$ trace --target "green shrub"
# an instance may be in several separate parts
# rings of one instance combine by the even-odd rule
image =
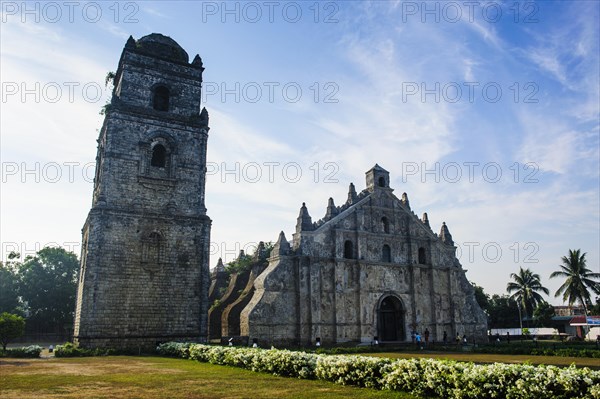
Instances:
[[[559,356],[566,357],[575,357],[600,358],[600,350],[594,349],[588,345],[587,347],[581,345],[556,348],[545,345],[533,346],[531,344],[527,345],[511,345],[504,346],[486,346],[478,348],[476,352],[483,353],[503,354],[524,355]]]
[[[25,347],[8,349],[4,350],[0,350],[0,357],[24,358],[39,358],[42,350],[42,347],[35,345]]]
[[[139,350],[135,349],[96,348],[92,349],[81,348],[69,342],[62,345],[57,345],[54,352],[56,357],[79,357],[102,356],[129,355],[139,355]]]
[[[2,346],[2,350],[6,352],[6,346],[10,341],[23,335],[25,330],[25,319],[17,314],[13,314],[6,312],[0,313],[0,342]]]
[[[397,352],[407,348],[401,347],[383,346],[355,346],[353,347],[344,347],[322,348],[317,349],[315,352],[319,354],[330,354],[334,355],[339,354],[358,354],[365,353],[384,352],[388,352],[392,351]],[[415,348],[412,345],[411,348]]]
[[[561,349],[555,349],[542,348],[538,349],[532,349],[530,354],[534,355],[551,356],[574,357],[600,358],[600,350],[584,349],[567,348]]]
[[[97,355],[94,350],[89,350],[77,347],[72,343],[66,343],[63,345],[57,345],[54,351],[56,357],[78,357],[93,356]]]
[[[189,349],[192,344],[191,343],[169,342],[161,344],[156,348],[158,352],[165,356],[183,358],[189,358]]]

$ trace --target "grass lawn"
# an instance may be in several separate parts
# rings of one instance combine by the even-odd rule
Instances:
[[[81,399],[111,398],[128,399],[139,398],[192,399],[208,398],[382,398],[416,399],[409,394],[341,386],[326,382],[286,378],[230,367],[214,365],[187,360],[155,357],[119,357],[110,357],[27,359],[0,359],[0,396],[4,399],[76,398]]]
[[[414,352],[410,353],[404,352],[393,352],[367,353],[363,355],[376,357],[399,358],[408,358],[421,357],[443,359],[472,362],[477,363],[495,363],[495,362],[512,364],[519,363],[543,364],[547,365],[568,366],[574,363],[579,367],[588,367],[594,369],[600,369],[600,359],[596,358],[567,357],[551,356],[520,355],[463,353],[425,351],[423,352]]]

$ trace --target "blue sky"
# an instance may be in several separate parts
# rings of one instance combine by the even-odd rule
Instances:
[[[543,282],[553,293],[561,282],[547,278],[570,248],[579,248],[588,253],[588,266],[600,272],[599,103],[600,6],[598,1],[542,2],[508,1],[461,2],[362,1],[326,2],[215,2],[173,1],[42,3],[3,2],[0,40],[2,93],[1,122],[2,189],[1,226],[2,257],[15,248],[26,255],[51,242],[80,251],[80,231],[90,206],[97,133],[103,118],[97,113],[109,97],[103,77],[115,69],[126,39],[157,32],[173,37],[192,57],[200,53],[205,65],[203,102],[212,117],[208,151],[207,208],[213,221],[211,267],[221,255],[227,261],[259,240],[274,241],[282,229],[290,239],[301,202],[305,202],[315,222],[324,215],[329,196],[339,205],[345,201],[350,181],[364,189],[364,173],[377,162],[389,171],[396,195],[407,192],[416,215],[426,212],[436,233],[445,220],[459,248],[459,257],[469,279],[484,287],[488,293],[503,293],[510,274],[523,265],[540,274]]]

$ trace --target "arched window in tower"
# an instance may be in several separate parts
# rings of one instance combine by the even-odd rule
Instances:
[[[390,231],[389,225],[389,221],[386,216],[381,219],[382,229],[384,233],[389,233]]]
[[[378,181],[378,185],[381,187],[386,187],[386,184],[385,177],[381,176],[382,177],[379,177]]]
[[[158,111],[169,111],[169,106],[170,92],[168,88],[164,86],[159,86],[154,89],[153,96],[153,108]]]
[[[421,247],[420,247],[418,251],[418,263],[421,264],[426,264],[426,253],[425,248]]]
[[[391,249],[389,245],[385,244],[382,249],[382,262],[387,262],[387,263],[391,262]]]
[[[349,259],[353,259],[354,257],[353,245],[352,241],[348,240],[344,242],[344,258]]]
[[[164,168],[166,166],[167,154],[166,148],[161,144],[156,144],[152,149],[152,151],[151,166],[156,167]]]

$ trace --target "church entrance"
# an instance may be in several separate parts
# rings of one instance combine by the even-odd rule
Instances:
[[[399,299],[393,296],[386,296],[381,301],[377,312],[378,314],[378,334],[380,341],[401,341],[405,340],[402,305]]]

